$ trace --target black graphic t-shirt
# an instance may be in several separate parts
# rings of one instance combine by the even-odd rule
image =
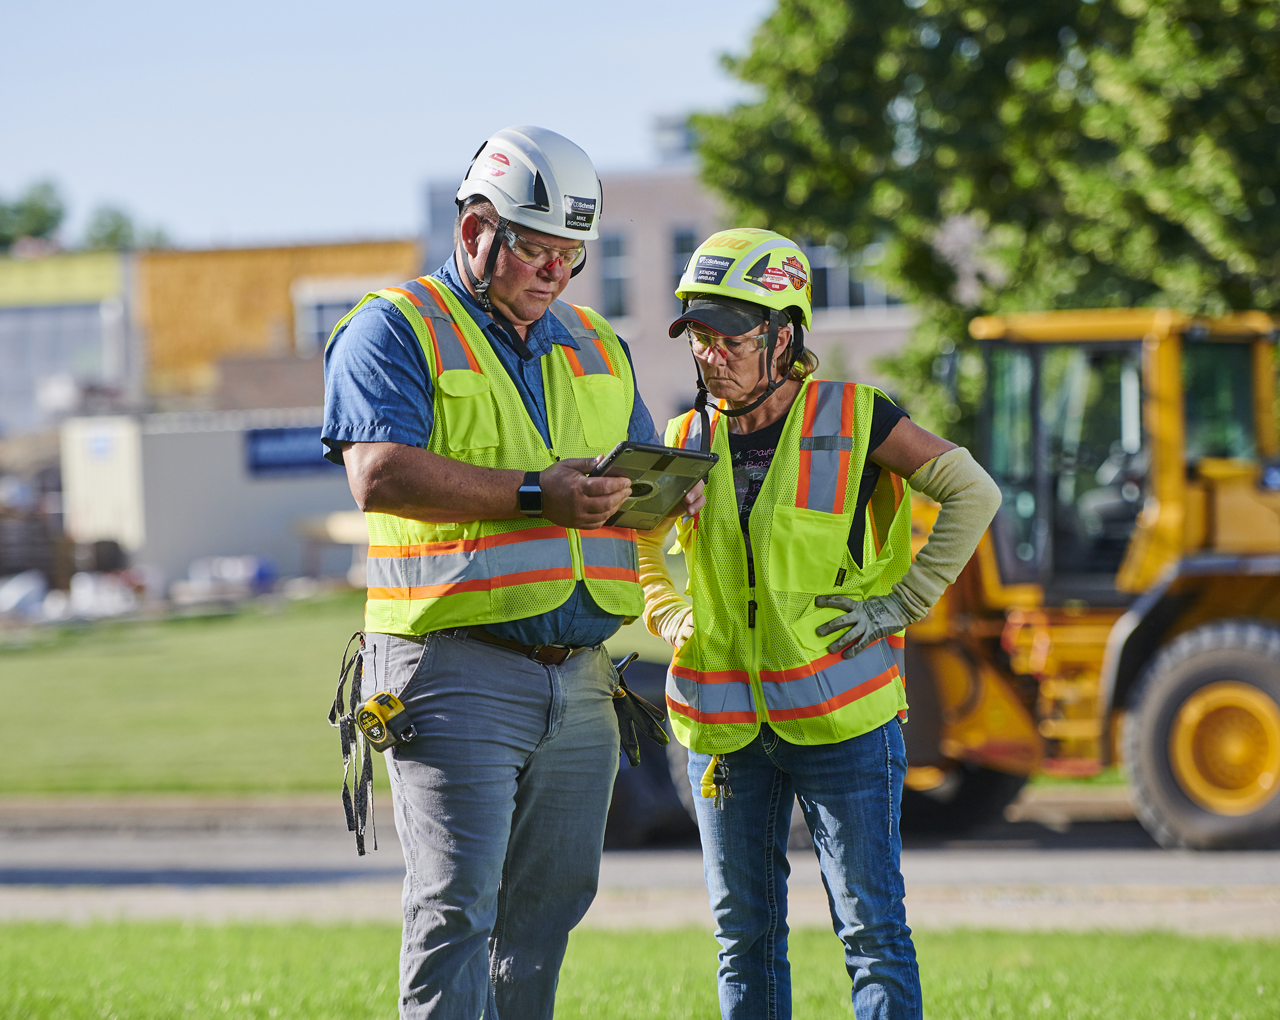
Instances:
[[[771,424],[751,433],[728,433],[739,516],[749,560],[751,556],[748,520],[785,427],[786,415]],[[867,457],[859,488],[855,514],[848,541],[851,554],[856,565],[862,566],[862,537],[865,525],[865,509],[879,479],[881,468],[870,459],[870,454],[882,444],[899,420],[910,416],[887,399],[877,395],[874,401]]]

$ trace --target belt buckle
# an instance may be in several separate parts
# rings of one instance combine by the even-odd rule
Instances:
[[[566,647],[551,645],[542,645],[534,648],[529,654],[529,658],[541,664],[560,665],[568,658],[572,650]]]

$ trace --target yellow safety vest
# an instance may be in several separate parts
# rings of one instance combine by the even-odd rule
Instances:
[[[591,310],[556,301],[550,309],[580,345],[578,350],[558,343],[542,363],[552,449],[547,448],[510,377],[483,332],[449,288],[438,280],[425,277],[369,295],[336,326],[334,337],[363,304],[380,296],[396,305],[412,327],[424,351],[434,386],[434,423],[427,449],[435,453],[478,466],[538,472],[559,459],[598,456],[626,439],[634,395],[633,371],[607,320]],[[540,615],[566,602],[580,579],[602,610],[632,619],[643,607],[634,530],[608,527],[580,532],[537,518],[433,524],[381,513],[368,513],[369,546],[365,629],[379,633],[418,635],[439,629],[486,624]]]
[[[687,747],[702,753],[726,753],[749,744],[765,721],[783,738],[797,744],[831,744],[869,731],[906,712],[902,632],[877,642],[849,660],[826,650],[836,635],[818,637],[815,627],[842,614],[839,610],[814,608],[816,595],[841,594],[858,600],[887,593],[910,567],[910,493],[902,479],[884,470],[867,508],[861,568],[854,563],[848,545],[869,440],[875,389],[867,385],[807,380],[790,411],[778,447],[749,518],[755,584],[751,585],[738,513],[725,416],[713,415],[711,447],[721,458],[709,474],[704,510],[678,524],[679,543],[686,555],[695,632],[675,656],[667,675],[666,697],[675,734]],[[701,441],[701,416],[692,411],[668,424],[666,444],[697,450]]]

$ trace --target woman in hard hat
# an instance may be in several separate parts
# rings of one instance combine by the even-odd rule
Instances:
[[[694,251],[676,291],[684,306],[669,335],[687,337],[697,368],[699,393],[694,410],[668,423],[666,444],[720,454],[708,479],[705,508],[675,524],[689,571],[692,606],[674,591],[662,557],[664,530],[641,534],[640,557],[647,626],[675,647],[666,696],[675,735],[689,750],[689,765],[719,943],[719,998],[725,1020],[790,1017],[786,911],[787,847],[793,799],[798,799],[814,840],[836,930],[843,942],[857,1018],[920,1017],[919,974],[904,910],[898,820],[906,760],[900,724],[906,720],[903,656],[905,626],[923,617],[967,562],[1000,502],[1000,491],[966,451],[922,429],[873,386],[813,379],[818,359],[804,348],[803,329],[812,324],[808,259],[792,241],[768,230],[741,228],[718,233]],[[912,564],[909,490],[915,489],[942,504],[931,538]]]

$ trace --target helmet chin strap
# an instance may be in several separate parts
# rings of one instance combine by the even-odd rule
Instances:
[[[496,229],[489,248],[485,265],[483,279],[477,278],[471,267],[469,258],[464,256],[460,261],[476,295],[477,302],[483,310],[492,315],[496,313],[488,294],[501,245],[501,234],[508,226],[510,221],[503,217],[499,216]]]

